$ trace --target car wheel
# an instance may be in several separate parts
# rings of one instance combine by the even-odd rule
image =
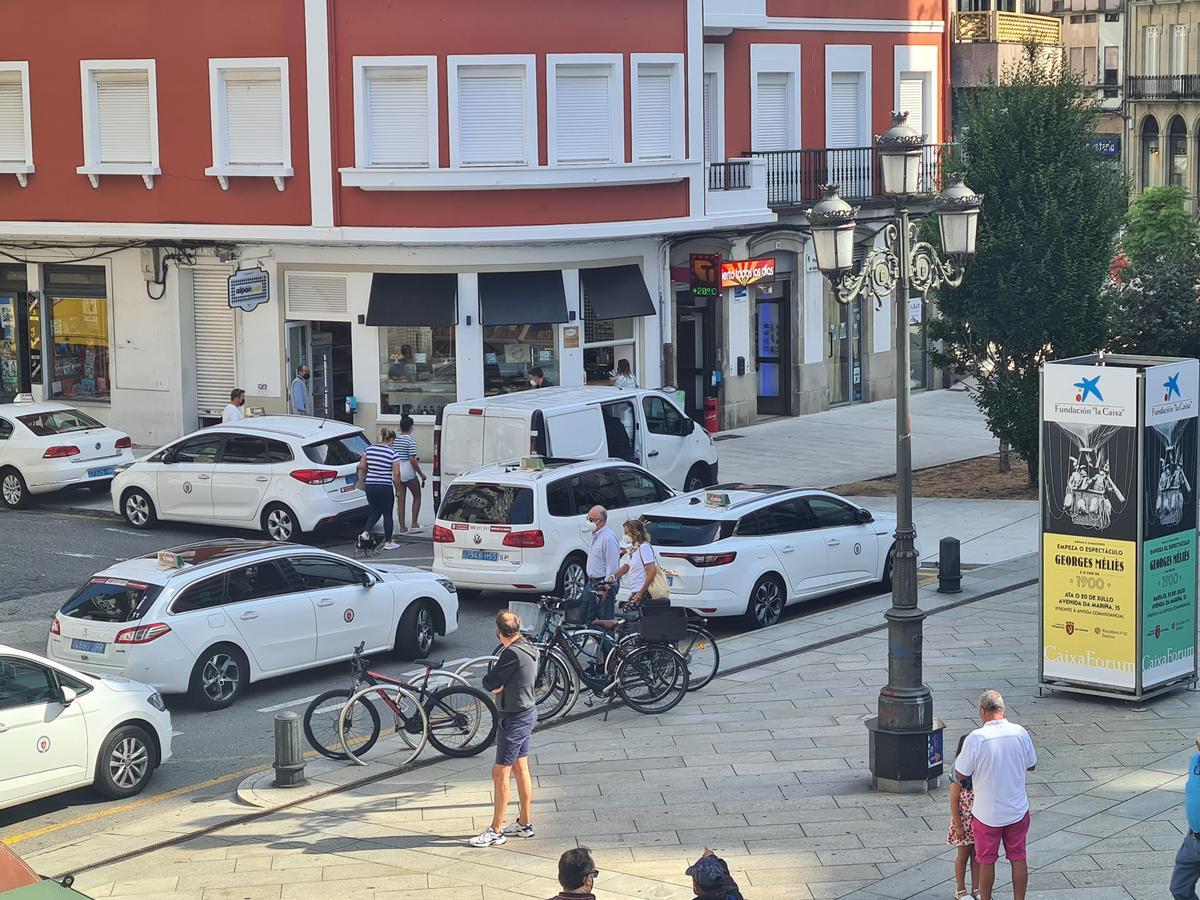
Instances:
[[[111,490],[111,479],[105,479],[105,480],[89,483],[87,487],[92,493],[99,494],[108,494]]]
[[[138,529],[148,529],[153,527],[157,522],[156,510],[152,500],[143,490],[136,488],[128,490],[123,497],[121,505],[122,515],[131,526]]]
[[[436,617],[432,601],[424,598],[412,603],[404,612],[397,627],[394,650],[402,659],[411,660],[426,658],[433,647],[436,634]]]
[[[712,485],[713,481],[709,467],[703,463],[696,463],[689,471],[684,483],[684,492],[689,493]]]
[[[213,710],[225,708],[240,696],[249,682],[249,668],[246,656],[240,649],[231,645],[216,645],[203,653],[193,668],[189,689],[189,696],[200,709]]]
[[[777,575],[769,574],[761,577],[755,584],[749,599],[746,616],[751,627],[760,628],[776,625],[780,620],[786,601],[785,586]]]
[[[298,540],[301,534],[301,530],[297,518],[290,508],[282,504],[271,504],[263,512],[261,522],[263,532],[269,539],[279,542],[290,542]]]
[[[14,468],[6,468],[0,471],[0,498],[7,507],[15,509],[25,508],[28,504],[30,495],[24,479],[18,470]]]
[[[149,781],[157,764],[157,755],[154,742],[144,728],[136,725],[124,725],[113,730],[104,741],[97,758],[94,788],[104,796],[114,799],[126,798],[140,793]]]
[[[893,574],[894,546],[888,552],[882,578],[879,583],[882,589],[886,591],[891,591],[893,586]]]
[[[578,602],[582,598],[586,580],[586,562],[584,557],[573,554],[564,561],[558,573],[555,590],[555,595],[567,601],[568,605]]]

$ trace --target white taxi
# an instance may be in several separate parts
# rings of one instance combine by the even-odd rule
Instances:
[[[91,676],[63,664],[0,644],[0,760],[0,809],[88,785],[109,798],[125,798],[142,791],[156,768],[171,756],[172,724],[160,694],[148,685],[122,678]]]
[[[33,496],[84,484],[96,492],[107,492],[117,468],[133,462],[132,443],[128,435],[108,427],[80,410],[58,402],[0,404],[0,501],[10,508],[26,507]]]

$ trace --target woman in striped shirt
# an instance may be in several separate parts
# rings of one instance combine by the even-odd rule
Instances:
[[[398,493],[399,503],[400,533],[405,533],[406,503],[407,495],[412,493],[412,511],[411,526],[413,530],[419,529],[419,517],[421,508],[422,492],[426,478],[420,466],[417,444],[412,434],[414,420],[406,414],[400,421],[400,433],[395,442],[396,452],[400,469]]]
[[[377,522],[383,518],[385,550],[395,550],[400,546],[393,541],[394,522],[393,513],[396,486],[400,484],[400,462],[394,446],[395,431],[383,427],[380,434],[380,442],[368,447],[360,459],[358,467],[360,474],[364,475],[364,488],[370,510],[364,531],[360,538],[361,542],[373,542],[372,532]]]

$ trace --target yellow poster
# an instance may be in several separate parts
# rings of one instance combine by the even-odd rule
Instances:
[[[1061,678],[1100,686],[1135,689],[1136,638],[1136,542],[1045,533],[1043,537],[1043,676],[1047,679]]]

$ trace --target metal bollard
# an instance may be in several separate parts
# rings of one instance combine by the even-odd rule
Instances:
[[[960,541],[952,536],[941,539],[939,547],[939,573],[938,578],[939,584],[938,593],[961,593],[961,578]]]
[[[287,710],[278,714],[274,717],[275,771],[274,787],[297,787],[306,783],[301,735],[301,724],[299,714]]]

